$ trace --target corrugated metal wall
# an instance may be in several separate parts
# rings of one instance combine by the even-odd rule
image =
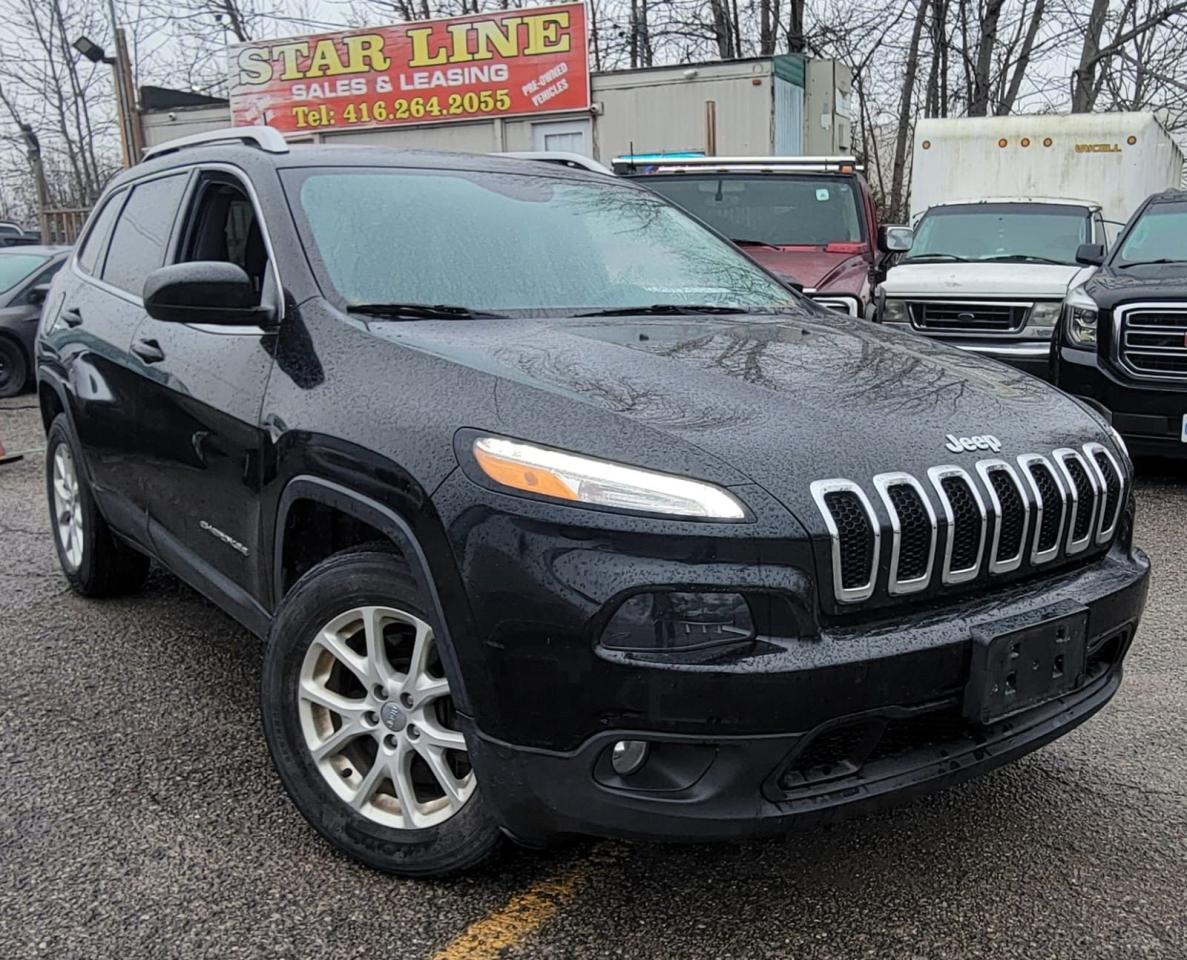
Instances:
[[[804,57],[791,54],[773,57],[774,108],[773,119],[773,154],[791,156],[803,154],[804,128],[805,73]]]

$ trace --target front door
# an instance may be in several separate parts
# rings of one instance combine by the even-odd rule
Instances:
[[[131,350],[141,363],[140,407],[152,445],[143,451],[141,485],[150,533],[156,552],[183,578],[245,619],[258,615],[267,594],[259,573],[270,565],[258,564],[260,461],[265,436],[260,428],[260,408],[270,370],[275,333],[258,328],[174,323],[146,317],[134,335]],[[238,174],[207,169],[196,174],[183,214],[173,262],[226,261],[242,267],[268,302],[279,300],[257,209]]]

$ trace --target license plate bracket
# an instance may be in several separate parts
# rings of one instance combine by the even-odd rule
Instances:
[[[1021,711],[1048,701],[1076,688],[1084,681],[1087,657],[1087,609],[1069,600],[1037,612],[976,627],[972,631],[972,653],[969,676],[964,695],[964,715],[969,720],[986,726]]]

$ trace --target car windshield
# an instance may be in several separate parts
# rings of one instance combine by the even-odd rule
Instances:
[[[679,205],[735,241],[750,241],[778,246],[801,245],[819,246],[831,243],[858,243],[863,241],[857,194],[852,181],[845,177],[764,174],[759,176],[718,175],[660,176],[639,178],[641,182]]]
[[[742,255],[662,199],[649,192],[606,177],[603,182],[531,174],[395,168],[302,168],[285,171],[285,184],[307,242],[315,250],[319,271],[349,306],[394,304],[449,305],[449,310],[570,314],[662,304],[777,309],[797,303],[795,296]]]
[[[0,293],[5,293],[13,289],[49,260],[47,256],[32,254],[10,254],[0,254]]]
[[[958,204],[931,208],[919,223],[911,250],[904,262],[929,258],[980,261],[1054,262],[1074,265],[1077,246],[1089,242],[1090,215],[1087,208],[1073,205],[1030,203],[986,203],[982,204]]]
[[[1187,262],[1187,201],[1153,203],[1145,210],[1129,232],[1118,251],[1117,264],[1123,266],[1128,263],[1173,262]]]

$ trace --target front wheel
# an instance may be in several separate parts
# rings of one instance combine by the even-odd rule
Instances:
[[[25,387],[28,371],[28,366],[23,351],[18,344],[7,337],[0,337],[0,399],[15,396]]]
[[[362,549],[335,555],[306,574],[283,600],[268,641],[262,688],[263,723],[274,763],[293,801],[307,820],[338,848],[375,868],[409,876],[440,876],[472,868],[496,850],[501,834],[482,797],[458,720],[442,648],[423,601],[400,558],[382,550]]]

